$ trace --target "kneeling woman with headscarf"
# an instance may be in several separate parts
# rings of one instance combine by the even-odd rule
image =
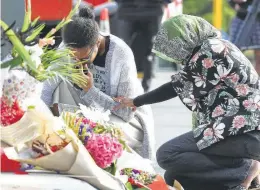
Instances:
[[[161,146],[157,152],[157,160],[160,166],[166,170],[165,177],[168,184],[172,185],[174,178],[181,182],[185,189],[200,190],[214,189],[221,190],[227,189],[242,190],[248,189],[252,183],[259,186],[260,162],[260,81],[257,73],[247,58],[231,43],[221,39],[218,31],[211,25],[202,18],[186,15],[182,15],[170,19],[165,22],[156,37],[153,52],[158,56],[166,60],[183,65],[183,70],[173,76],[171,81],[150,92],[132,99],[124,97],[120,97],[115,100],[121,103],[114,109],[119,109],[123,107],[139,107],[143,105],[161,102],[178,96],[181,100],[190,110],[194,112],[195,125],[193,131],[189,132],[167,142]]]

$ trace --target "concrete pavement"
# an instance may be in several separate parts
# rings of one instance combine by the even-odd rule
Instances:
[[[153,112],[155,121],[155,132],[156,146],[156,150],[164,143],[173,138],[187,132],[191,130],[191,124],[192,120],[191,117],[191,113],[181,102],[177,96],[176,98],[160,103],[152,105]],[[170,81],[171,75],[175,73],[169,69],[166,71],[157,71],[156,76],[152,82],[152,86],[151,90],[165,83]],[[163,175],[164,171],[155,163],[155,167],[158,172]]]

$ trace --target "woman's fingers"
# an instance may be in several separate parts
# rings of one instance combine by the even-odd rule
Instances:
[[[121,103],[124,98],[125,97],[117,97],[115,98],[114,96],[113,100],[116,102]]]
[[[113,108],[113,111],[116,111],[125,107],[125,105],[121,104],[119,104]]]
[[[114,100],[114,101],[119,103],[119,105],[115,106],[113,110],[115,111],[116,110],[121,109],[127,107],[132,108],[133,112],[134,111],[136,110],[136,106],[133,104],[133,100],[125,97],[117,97],[112,99]]]

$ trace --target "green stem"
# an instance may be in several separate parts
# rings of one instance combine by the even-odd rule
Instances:
[[[35,63],[32,61],[30,56],[26,49],[25,50],[24,46],[16,35],[12,29],[9,29],[6,33],[6,34],[13,45],[18,54],[21,56],[24,61],[26,61],[30,69],[37,73],[39,73],[38,72],[35,66]],[[2,30],[6,30],[8,29],[8,25],[4,22],[1,19],[0,22],[0,26],[4,29]]]

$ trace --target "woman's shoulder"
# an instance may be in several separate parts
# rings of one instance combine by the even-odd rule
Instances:
[[[114,35],[110,34],[110,46],[109,50],[110,49],[117,52],[118,53],[124,54],[126,55],[131,54],[131,55],[133,54],[131,49],[123,40],[118,37]]]

